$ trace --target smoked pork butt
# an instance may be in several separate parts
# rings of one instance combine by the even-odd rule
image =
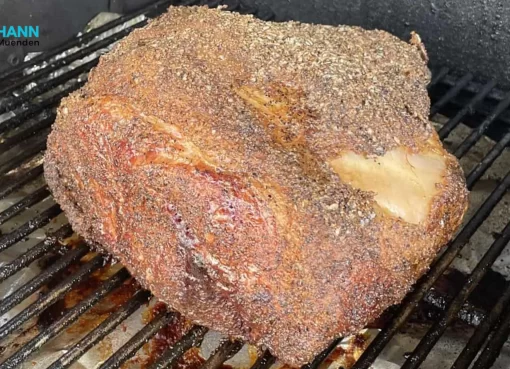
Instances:
[[[268,23],[243,15],[200,7],[172,7],[167,13],[123,39],[90,74],[88,84],[62,101],[49,141],[45,161],[45,176],[54,196],[78,233],[118,257],[145,288],[194,322],[269,349],[283,361],[296,366],[308,362],[334,338],[356,332],[402,298],[458,228],[467,205],[467,189],[458,161],[444,150],[428,119],[429,103],[426,87],[430,77],[422,46],[404,42],[387,33],[343,26],[337,27],[294,23]]]

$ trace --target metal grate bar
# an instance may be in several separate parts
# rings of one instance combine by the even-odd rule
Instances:
[[[503,152],[510,142],[510,133],[507,133],[503,138],[494,145],[488,154],[477,165],[471,172],[467,177],[466,181],[468,189],[471,190],[474,185],[485,173],[489,169],[493,163]]]
[[[163,1],[159,1],[135,12],[120,17],[99,27],[73,39],[63,43],[57,47],[49,51],[42,53],[18,66],[0,74],[0,80],[14,76],[20,73],[27,68],[42,62],[46,62],[48,59],[74,47],[83,45],[97,36],[101,34],[133,19],[141,15],[146,14],[157,10],[163,6],[169,5],[173,2],[167,0]]]
[[[487,369],[493,366],[495,361],[499,355],[503,346],[507,340],[510,334],[510,309],[507,309],[507,311],[504,315],[502,320],[491,337],[490,337],[486,346],[473,366],[473,369]]]
[[[0,213],[0,225],[4,224],[7,221],[23,211],[27,208],[41,201],[51,195],[47,186],[43,186],[18,202],[8,208]]]
[[[45,270],[37,276],[32,279],[27,283],[14,292],[3,299],[0,303],[0,315],[5,313],[35,292],[43,285],[73,262],[85,255],[90,249],[85,245],[80,245],[80,246],[72,250],[54,263],[51,268]]]
[[[35,315],[39,314],[59,299],[73,287],[73,286],[82,281],[93,272],[97,270],[102,266],[104,261],[102,256],[98,255],[91,260],[80,267],[77,271],[54,287],[46,294],[42,297],[19,313],[0,328],[0,340],[7,336]]]
[[[399,329],[401,325],[405,323],[413,311],[425,294],[446,269],[460,251],[496,206],[510,186],[510,171],[497,187],[484,202],[462,230],[450,244],[443,254],[431,267],[428,273],[418,281],[413,291],[406,296],[399,310],[395,315],[374,339],[353,367],[353,369],[368,369],[372,363]]]
[[[127,22],[143,14],[147,14],[151,11],[155,10],[163,5],[169,5],[171,1],[160,1],[156,3],[131,14],[122,16],[112,21],[73,39],[68,41],[53,49],[35,57],[12,69],[1,74],[0,75],[0,79],[5,79],[21,73],[24,69],[46,61],[51,58],[74,47],[82,46],[101,34]]]
[[[502,232],[501,236],[496,239],[484,256],[477,265],[467,280],[467,282],[455,297],[440,320],[436,321],[422,338],[410,357],[406,361],[401,369],[417,369],[424,360],[450,324],[457,316],[468,297],[479,283],[499,256],[510,240],[510,223],[508,223]]]
[[[99,369],[111,369],[118,368],[131,357],[151,338],[158,333],[161,329],[172,321],[176,315],[171,312],[164,312],[154,318],[150,323],[145,326],[138,332],[125,344],[110,357],[106,362],[101,365]]]
[[[48,66],[24,77],[19,78],[8,86],[6,88],[0,89],[0,95],[10,95],[22,86],[26,85],[49,73],[69,64],[74,61],[81,59],[97,51],[106,47],[116,41],[124,37],[132,31],[133,29],[144,26],[147,22],[147,20],[143,20],[133,25],[126,28],[106,38],[77,51],[76,52],[54,62]]]
[[[501,101],[504,97],[505,91],[501,89],[495,89],[495,90],[491,92],[488,96],[489,99],[496,101]],[[465,89],[468,92],[472,94],[476,94],[479,90],[482,84],[480,83],[474,82],[469,84],[468,84]],[[456,78],[453,76],[446,76],[441,82],[445,85],[453,86],[456,82]]]
[[[16,230],[11,232],[4,235],[0,238],[0,251],[3,251],[33,232],[37,229],[44,226],[50,222],[53,218],[59,215],[62,211],[58,205],[54,205],[42,212],[34,218],[24,224]]]
[[[99,56],[92,60],[58,76],[35,86],[26,92],[9,100],[0,103],[0,114],[13,109],[35,97],[49,91],[54,88],[67,82],[72,79],[77,77],[81,74],[87,72],[96,65],[98,64]]]
[[[68,326],[78,319],[79,316],[89,309],[96,303],[109,293],[118,287],[129,278],[129,274],[125,268],[123,268],[105,282],[99,287],[89,296],[70,309],[64,316],[54,322],[46,329],[31,340],[15,353],[3,362],[2,369],[14,369],[52,338],[64,330]]]
[[[473,75],[470,73],[466,73],[463,77],[459,79],[453,87],[446,93],[431,107],[429,116],[433,116],[448,102],[453,98],[458,95],[459,92],[473,79]]]
[[[61,369],[68,368],[86,352],[100,341],[111,332],[140,307],[144,303],[150,298],[150,292],[145,290],[140,290],[135,293],[131,299],[124,304],[117,310],[110,315],[98,326],[90,332],[70,349],[61,357],[50,365],[47,369]]]
[[[467,115],[466,115],[462,121],[464,123],[472,129],[478,128],[480,124],[486,117],[491,115],[500,100],[495,101],[489,97],[495,91],[499,91],[496,86],[488,95],[486,99],[481,103]],[[501,136],[510,130],[510,109],[507,109],[500,114],[494,122],[490,124],[490,125],[484,134],[495,141],[499,140]],[[467,104],[471,99],[462,92],[459,96],[451,100],[443,109],[445,114],[449,116],[455,113],[455,114]]]
[[[442,67],[438,73],[434,73],[432,78],[428,86],[428,90],[429,89],[434,86],[440,81],[448,74],[450,70],[446,67]]]
[[[49,133],[49,128],[46,134],[40,135],[35,137],[31,140],[24,145],[26,145],[23,149],[22,153],[18,154],[14,156],[9,160],[4,162],[0,167],[0,175],[6,175],[10,172],[22,166],[26,163],[28,164],[33,158],[46,149],[46,140]]]
[[[258,358],[251,368],[252,369],[268,369],[275,363],[276,359],[268,350],[264,350],[266,351],[260,356]]]
[[[156,361],[149,369],[161,369],[168,368],[174,365],[181,356],[188,350],[192,347],[198,345],[202,342],[203,338],[207,331],[207,328],[200,326],[195,326],[187,332],[176,344],[165,351]]]
[[[19,125],[28,119],[35,116],[36,114],[41,113],[46,109],[50,109],[43,113],[48,114],[39,118],[43,119],[52,114],[51,109],[56,108],[60,103],[61,99],[80,87],[85,83],[85,80],[69,86],[41,102],[33,105],[26,109],[21,112],[16,113],[16,115],[0,123],[0,133],[3,133]]]
[[[46,141],[45,137],[37,137],[35,143],[31,143],[23,152],[23,153],[16,156],[2,165],[0,165],[0,175],[5,174],[17,168],[22,164],[35,156],[42,151],[46,149]]]
[[[17,272],[44,254],[58,244],[59,240],[69,236],[73,233],[70,224],[65,225],[32,248],[12,261],[0,268],[0,283]]]
[[[468,369],[471,365],[478,352],[485,342],[486,342],[487,338],[503,313],[505,308],[509,306],[510,300],[510,286],[508,286],[490,313],[477,328],[475,332],[471,337],[468,343],[463,350],[450,369]]]
[[[8,183],[4,188],[0,188],[0,200],[3,199],[26,184],[40,176],[43,172],[43,165],[41,164],[12,179],[13,176],[4,176],[0,177],[0,183]]]
[[[470,149],[481,137],[493,121],[504,111],[510,106],[510,92],[496,107],[492,113],[483,121],[477,129],[473,130],[471,134],[463,141],[455,151],[454,154],[457,158],[460,158],[466,154]]]
[[[55,120],[56,114],[52,113],[46,117],[22,131],[6,139],[0,145],[0,154],[6,151],[14,146],[31,137],[42,130],[51,126]],[[49,133],[48,129],[47,132],[43,133],[46,138]]]
[[[446,124],[441,127],[438,133],[441,140],[444,140],[453,130],[461,121],[461,119],[468,114],[472,113],[474,109],[493,89],[496,85],[496,81],[493,80],[484,85],[484,86],[461,110],[457,112],[455,116],[449,120]]]
[[[52,219],[61,213],[62,211],[58,205],[54,205],[42,212],[34,218],[24,224],[16,230],[1,237],[0,240],[0,251],[3,251],[10,247],[14,244],[33,232],[37,229],[44,226],[49,223]]]
[[[236,354],[243,347],[243,343],[237,340],[233,341],[231,340],[227,340],[222,343],[200,368],[201,369],[216,369],[220,368],[222,364]]]
[[[331,342],[330,344],[326,349],[316,356],[312,362],[301,367],[301,369],[317,369],[322,363],[333,351],[338,345],[341,342],[342,338],[338,338]]]
[[[468,301],[461,308],[456,318],[461,321],[473,327],[477,327],[480,323],[486,317],[486,312]],[[449,301],[451,301],[451,296],[445,292],[441,293],[433,288],[427,292],[423,300],[424,303],[431,307],[435,307],[438,313],[445,310],[447,306]]]

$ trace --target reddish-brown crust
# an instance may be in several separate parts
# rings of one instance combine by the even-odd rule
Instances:
[[[456,229],[466,208],[467,192],[458,162],[444,151],[426,118],[430,107],[425,86],[429,76],[418,49],[382,32],[355,28],[266,23],[244,16],[201,8],[172,8],[170,12],[130,35],[100,61],[85,87],[62,101],[49,141],[45,162],[46,181],[77,232],[104,247],[121,260],[144,286],[192,321],[267,347],[285,362],[296,365],[307,362],[337,336],[356,332],[391,304],[398,303]],[[425,223],[416,226],[390,216],[375,215],[373,194],[343,184],[327,163],[347,149],[362,155],[380,155],[400,145],[416,152],[427,142],[432,142],[446,161],[446,169]]]

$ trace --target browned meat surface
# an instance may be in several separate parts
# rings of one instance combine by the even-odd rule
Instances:
[[[91,74],[87,85],[63,101],[48,143],[45,165],[47,181],[76,231],[118,257],[145,287],[171,306],[196,322],[267,348],[284,361],[296,365],[306,363],[335,337],[357,331],[390,305],[399,302],[458,227],[466,207],[467,193],[458,161],[445,152],[427,119],[429,104],[426,90],[429,74],[420,49],[381,31],[367,31],[357,28],[304,25],[296,23],[265,23],[249,17],[211,9],[178,7],[122,40]]]

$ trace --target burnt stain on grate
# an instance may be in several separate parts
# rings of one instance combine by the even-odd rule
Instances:
[[[0,302],[0,312],[6,312],[36,292],[40,296],[16,316],[0,326],[0,340],[4,339],[34,317],[38,317],[37,332],[22,344],[15,343],[1,367],[13,368],[26,360],[53,337],[65,330],[79,330],[84,336],[49,366],[53,369],[67,368],[116,329],[138,309],[148,303],[150,293],[141,289],[127,272],[112,260],[91,252],[89,246],[80,241],[62,243],[72,232],[69,225],[64,225],[0,268],[0,283],[37,261],[42,272]],[[510,186],[510,171],[506,176],[497,179],[484,201],[465,223],[464,227],[399,306],[391,307],[370,326],[382,329],[370,344],[362,337],[355,338],[360,357],[356,363],[351,353],[345,365],[357,369],[368,369],[395,334],[408,322],[425,321],[432,324],[414,351],[406,355],[405,369],[418,368],[449,326],[457,324],[471,325],[475,331],[453,365],[455,369],[468,368],[475,359],[478,368],[489,368],[495,360],[510,331],[510,286],[503,276],[490,269],[510,239],[510,226],[500,229],[492,229],[493,243],[469,276],[448,267],[498,205]],[[214,7],[224,4],[228,10],[251,14],[267,20],[275,19],[274,13],[245,6],[237,0],[209,1],[192,0],[178,4],[174,1],[159,1],[134,13],[119,18],[0,74],[0,115],[7,114],[0,122],[0,200],[24,190],[24,197],[0,212],[0,226],[39,205],[50,196],[45,184],[41,182],[42,168],[39,155],[45,148],[45,138],[55,117],[55,108],[62,97],[86,83],[86,73],[96,65],[102,50],[135,29],[146,24],[145,18],[113,33],[115,28],[142,15],[150,18],[160,14],[170,5],[190,5],[205,4]],[[458,146],[450,149],[458,157],[463,159],[483,137],[489,137],[496,142],[466,175],[469,189],[475,188],[485,174],[505,151],[510,141],[510,92],[499,89],[496,81],[480,81],[471,73],[458,75],[446,68],[434,69],[429,91],[432,102],[431,115],[439,114],[448,118],[439,129],[440,139],[445,140],[462,125],[470,126],[470,132]],[[207,331],[205,327],[195,326],[176,313],[168,312],[164,304],[157,304],[149,309],[142,328],[117,351],[109,353],[101,368],[117,368],[127,363],[139,349],[146,350],[147,358],[140,366],[150,368],[175,367],[181,369],[231,369],[225,362],[242,349],[243,342],[227,340],[220,343],[207,360],[201,357],[198,349]],[[62,211],[54,204],[35,215],[27,222],[0,235],[0,251],[16,247],[42,227],[49,228]],[[303,369],[315,369],[322,365],[331,364],[346,354],[337,340]],[[277,360],[266,351],[260,352],[252,369],[267,369]],[[109,37],[95,38],[108,31],[113,32]],[[0,341],[0,356],[7,350]],[[73,69],[68,67],[70,63],[78,63]],[[490,335],[489,344],[481,348]]]

